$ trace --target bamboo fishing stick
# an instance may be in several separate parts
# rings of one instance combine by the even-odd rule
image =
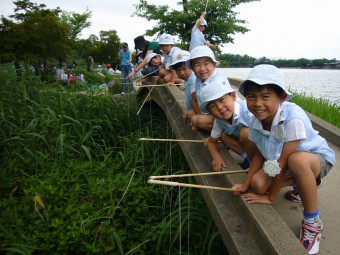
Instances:
[[[149,92],[144,101],[139,109],[137,113],[137,116],[139,114],[144,105],[151,93],[154,87],[152,87]]]
[[[153,179],[170,178],[178,178],[182,177],[199,176],[215,175],[230,174],[242,173],[246,173],[249,171],[247,170],[228,170],[230,171],[212,172],[195,173],[187,174],[170,175],[156,176],[150,176],[149,179]]]
[[[148,85],[139,85],[138,88],[149,87],[163,87],[168,85],[166,84],[156,84],[154,85],[150,84]]]
[[[141,138],[138,140],[143,141],[168,141],[172,142],[170,141],[177,142],[192,142],[201,143],[205,141],[203,140],[197,140],[181,139],[170,139],[154,138]]]
[[[205,12],[206,12],[209,0],[206,1]]]
[[[138,140],[143,141],[156,141],[173,142],[188,142],[201,143],[205,141],[203,140],[198,140],[182,139],[173,139],[157,138],[141,138]],[[219,139],[217,142],[221,142]]]
[[[157,184],[171,186],[187,187],[196,188],[212,189],[216,190],[231,191],[233,190],[230,188],[226,188],[213,186],[209,186],[193,184],[181,183],[177,182],[165,181],[154,180],[150,179],[149,181],[148,179],[148,183],[153,184]]]
[[[139,78],[138,78],[135,80],[133,81],[137,81],[142,79],[150,75],[151,74],[152,74],[160,70],[161,69],[157,69],[153,71],[144,76],[142,76]]]

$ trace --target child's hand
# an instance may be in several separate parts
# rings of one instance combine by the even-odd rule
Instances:
[[[221,167],[226,167],[227,165],[222,157],[217,157],[219,158],[214,158],[212,161],[212,166],[214,171],[217,172],[221,171]]]
[[[272,203],[269,198],[269,195],[267,194],[263,194],[261,195],[253,193],[247,193],[243,195],[243,199],[249,203],[257,203],[268,204],[272,204]]]
[[[233,185],[232,190],[233,194],[235,195],[239,195],[239,194],[244,192],[248,190],[248,185],[247,185],[244,183],[240,184],[237,184]]]

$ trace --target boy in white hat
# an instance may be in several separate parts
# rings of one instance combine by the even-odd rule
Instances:
[[[283,186],[293,185],[293,190],[286,193],[285,197],[296,202],[301,201],[304,208],[302,223],[300,233],[300,242],[305,247],[309,254],[318,254],[323,226],[319,213],[318,204],[317,187],[335,163],[335,154],[329,147],[325,139],[320,136],[313,128],[310,120],[304,111],[294,103],[285,102],[293,96],[286,88],[282,72],[273,65],[258,65],[252,69],[246,80],[240,84],[239,92],[246,97],[247,107],[254,116],[250,121],[249,128],[249,138],[255,142],[257,148],[254,153],[247,177],[243,183],[234,185],[232,189],[236,195],[246,191],[251,187],[255,193],[247,193],[243,195],[244,200],[250,203],[259,203],[270,204],[274,202]]]
[[[180,48],[175,46],[175,44],[173,36],[169,34],[162,34],[159,40],[159,44],[162,50],[165,54],[165,68],[161,69],[159,73],[159,75],[169,86],[176,84],[183,83],[183,80],[178,78],[177,74],[176,74],[175,70],[169,70],[169,65],[173,64],[172,63],[172,59],[174,55],[177,52],[181,50]]]
[[[190,54],[190,59],[186,61],[187,66],[191,68],[194,72],[196,76],[195,89],[193,93],[193,102],[197,101],[198,106],[201,106],[200,92],[204,86],[208,83],[213,83],[219,81],[225,85],[230,85],[228,80],[226,76],[220,72],[216,71],[216,67],[219,65],[219,61],[217,61],[213,52],[209,47],[205,46],[197,46]],[[191,121],[192,129],[195,130],[199,129],[204,130],[210,132],[212,129],[214,118],[211,114],[197,114],[192,117]]]
[[[183,115],[183,119],[184,121],[189,120],[196,114],[200,113],[197,103],[193,104],[192,99],[192,94],[195,90],[195,85],[196,77],[194,73],[191,69],[186,66],[186,62],[190,57],[190,52],[182,50],[181,51],[177,51],[173,56],[171,66],[170,64],[170,69],[176,71],[177,75],[180,79],[184,80],[185,90],[185,97],[186,111]]]
[[[216,45],[211,44],[209,41],[205,40],[205,38],[203,32],[206,29],[207,25],[207,21],[205,20],[206,12],[203,12],[200,17],[196,22],[194,27],[192,28],[191,39],[189,47],[189,51],[191,52],[195,47],[199,46],[203,46],[205,45],[215,49]]]
[[[227,167],[226,163],[222,157],[216,145],[219,139],[223,142],[223,144],[243,158],[243,162],[239,164],[243,170],[249,168],[251,158],[255,147],[254,143],[248,139],[249,128],[248,127],[251,114],[248,110],[245,100],[241,100],[236,94],[235,90],[229,85],[222,84],[222,83],[218,81],[213,83],[208,83],[201,91],[201,97],[202,103],[200,106],[201,113],[209,113],[215,117],[213,128],[209,137],[205,141],[205,146],[207,147],[212,158],[212,166],[214,171],[220,171],[221,167]]]

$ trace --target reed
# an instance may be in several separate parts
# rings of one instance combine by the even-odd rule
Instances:
[[[136,116],[139,105],[134,97],[125,97],[123,101],[118,101],[113,96],[74,93],[81,88],[64,87],[57,83],[47,84],[27,73],[19,83],[12,67],[1,65],[0,70],[0,164],[0,209],[1,213],[0,224],[1,253],[15,252],[25,254],[35,253],[44,254],[58,253],[75,254],[109,253],[114,254],[162,254],[166,253],[175,254],[181,249],[198,254],[226,254],[212,251],[222,250],[223,244],[199,191],[181,190],[166,187],[155,188],[148,184],[147,180],[150,175],[172,174],[170,169],[182,169],[181,172],[189,172],[188,167],[178,144],[166,143],[160,144],[139,142],[139,137],[172,137],[172,132],[159,108],[150,105],[150,111],[142,108],[142,114]],[[33,210],[35,194],[38,194],[46,207],[46,211],[40,210],[41,217]],[[209,229],[205,235],[196,236],[203,229]],[[210,235],[217,236],[212,243],[207,242]]]
[[[291,100],[290,101],[295,103],[302,107],[305,110],[326,121],[339,128],[340,128],[340,104],[337,104],[330,101],[326,99],[318,98],[316,98],[309,94],[305,93],[303,93],[293,92],[293,96]]]

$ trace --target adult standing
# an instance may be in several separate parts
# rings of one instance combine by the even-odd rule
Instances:
[[[190,53],[195,47],[199,46],[203,46],[206,45],[211,48],[216,48],[216,45],[210,43],[209,41],[205,40],[205,38],[203,32],[206,28],[207,26],[207,22],[205,19],[206,12],[203,12],[200,17],[196,22],[195,25],[192,29],[191,38],[189,49]]]
[[[129,77],[128,74],[131,73],[132,69],[132,63],[131,65],[132,59],[132,52],[129,50],[128,45],[127,43],[123,43],[123,49],[120,50],[118,54],[118,56],[121,66],[122,87],[122,91],[121,93],[122,95],[125,94],[126,90],[126,82],[127,78],[129,80],[130,90],[131,93],[134,93],[133,82],[133,81],[132,77]]]
[[[137,65],[135,69],[130,73],[129,73],[128,77],[130,77],[134,75],[140,70],[145,67],[148,63],[147,61],[148,57],[149,54],[154,53],[159,54],[163,54],[160,47],[159,42],[155,41],[151,41],[145,40],[144,36],[139,36],[134,39],[135,47],[136,50],[141,50],[145,56],[143,61]],[[148,73],[149,73],[148,71],[145,75]]]

